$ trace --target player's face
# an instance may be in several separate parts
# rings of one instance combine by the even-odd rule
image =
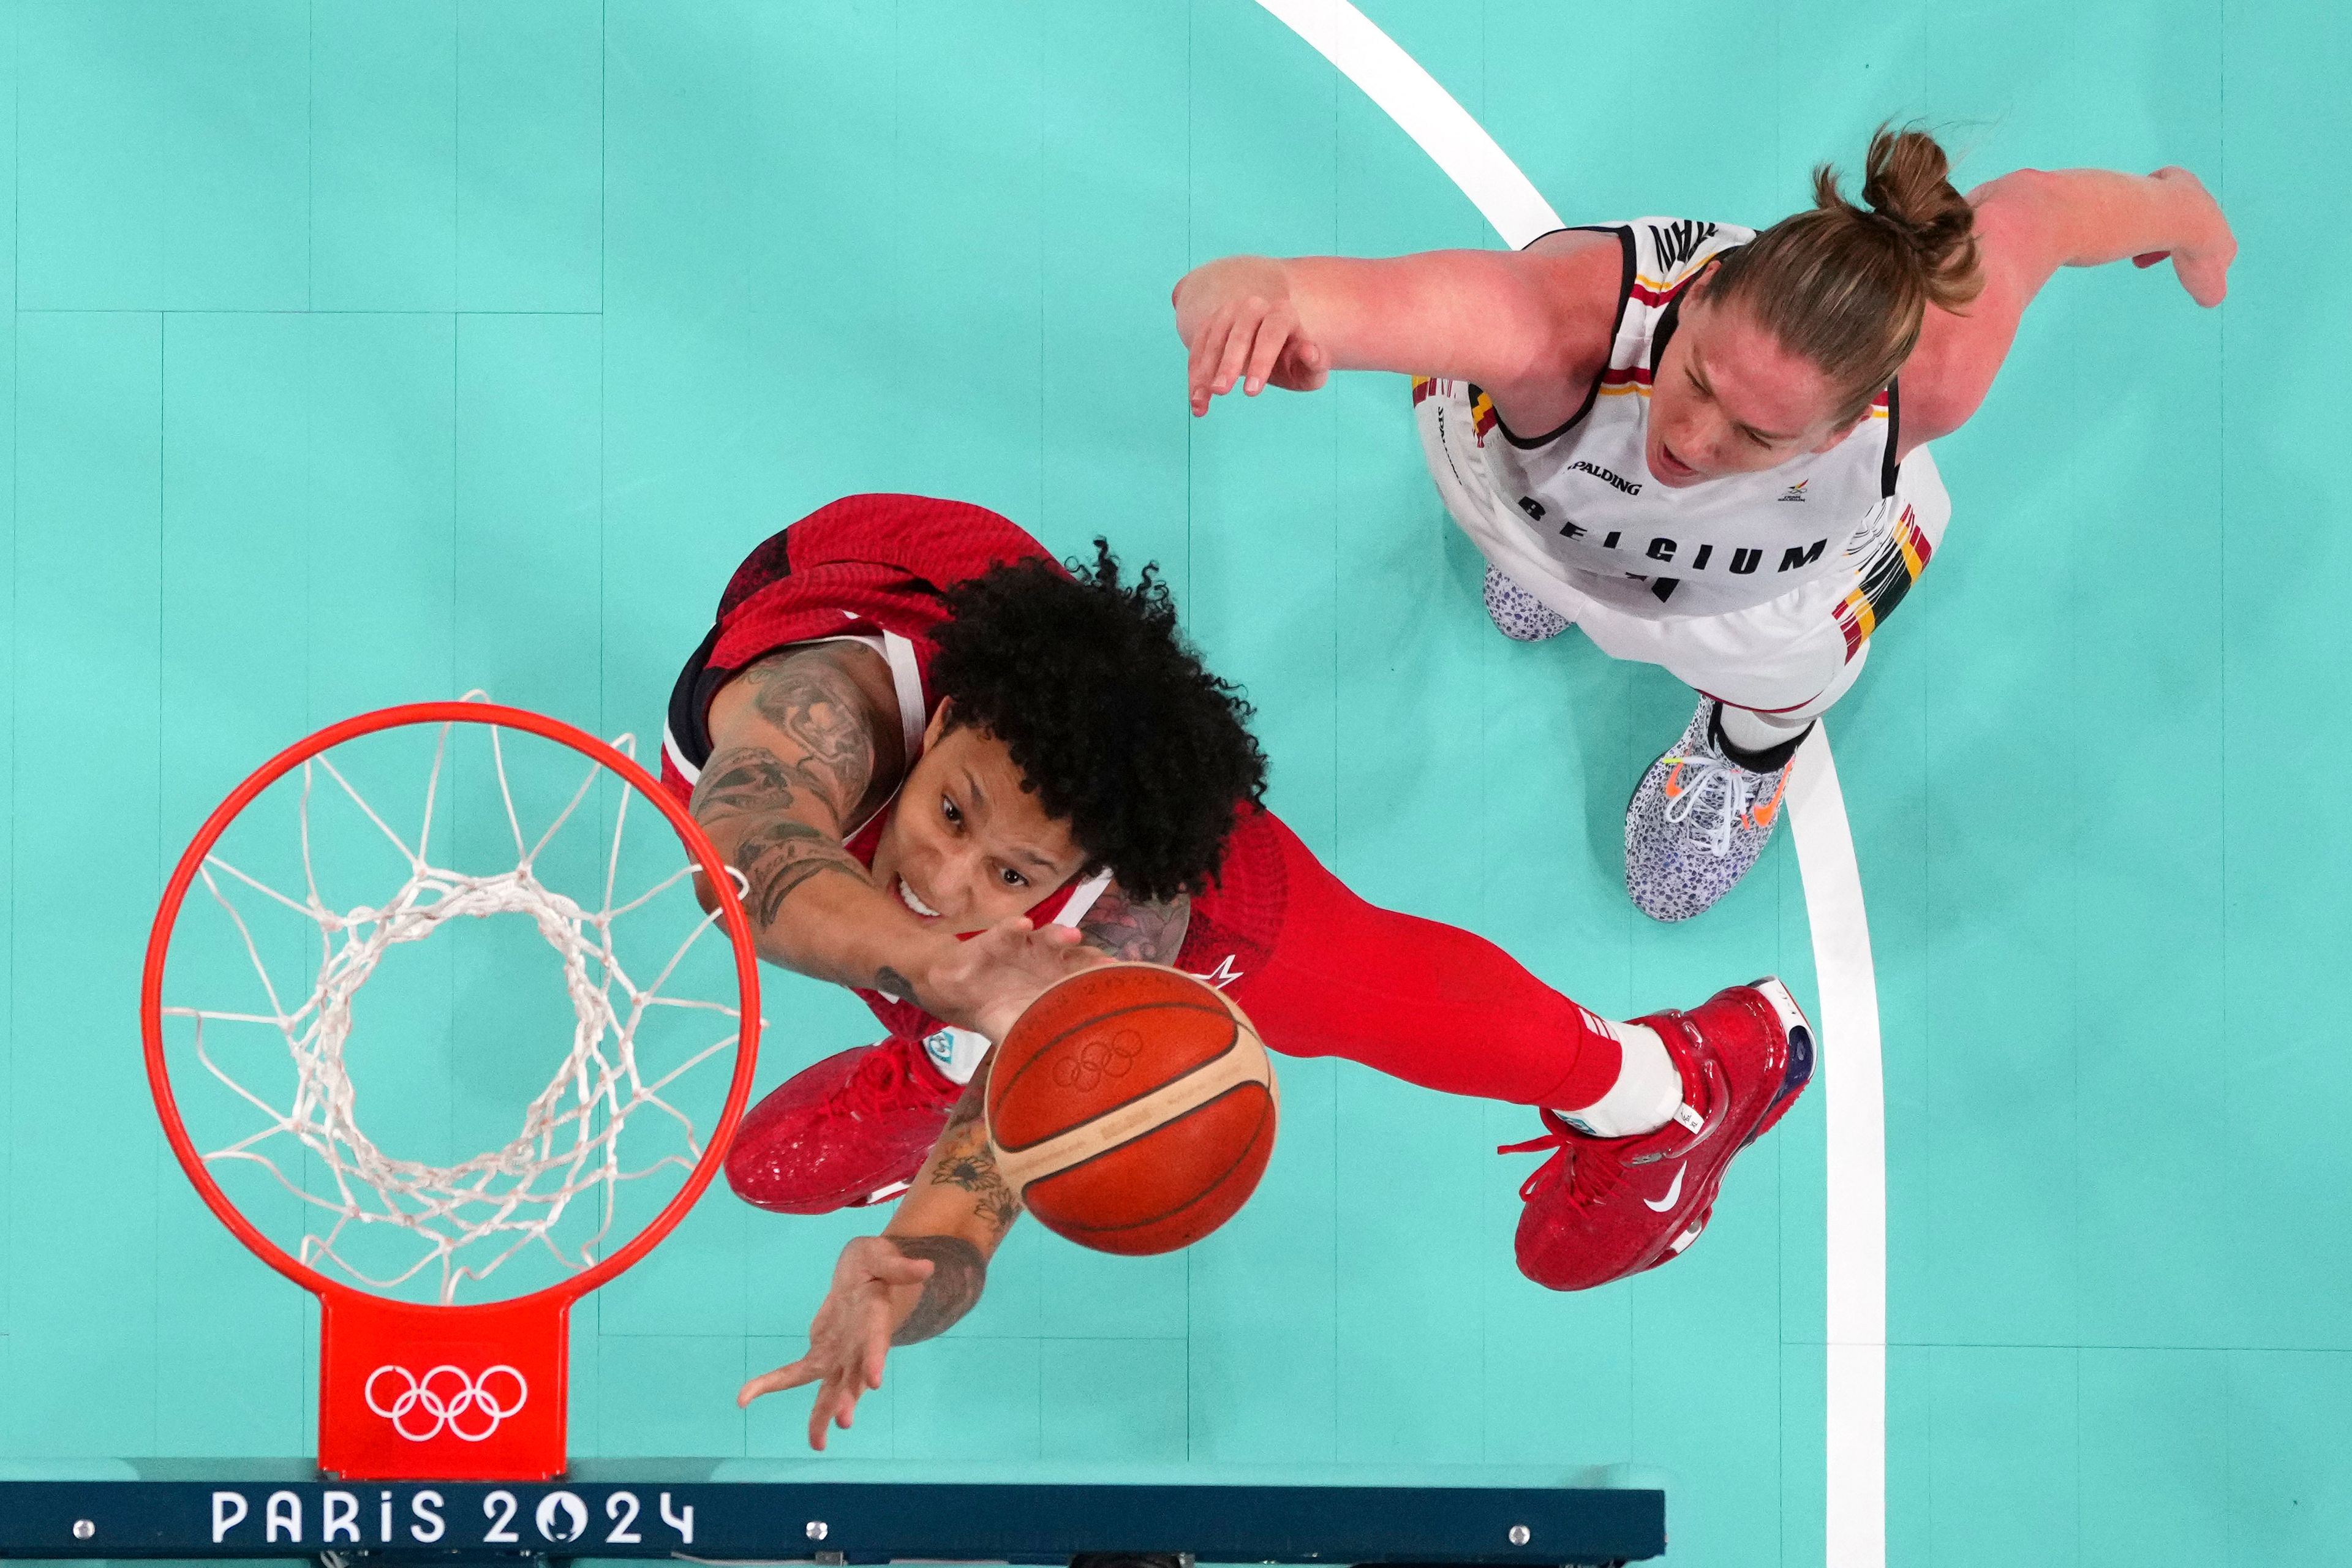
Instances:
[[[1644,455],[1652,476],[1667,488],[1684,488],[1717,479],[1769,469],[1808,452],[1827,450],[1854,427],[1834,420],[1846,402],[1813,363],[1788,351],[1737,307],[1716,309],[1700,291],[1685,297],[1679,324],[1654,375]]]
[[[909,772],[877,847],[873,868],[877,880],[920,917],[940,919],[958,931],[975,931],[1023,912],[1085,869],[1085,857],[1071,837],[1067,821],[1047,816],[1002,742],[978,727],[946,728],[944,704],[931,721],[923,753]]]

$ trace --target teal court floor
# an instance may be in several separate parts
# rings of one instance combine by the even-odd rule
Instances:
[[[0,825],[0,1459],[310,1452],[316,1312],[202,1211],[158,1134],[137,1050],[137,965],[162,877],[212,803],[277,746],[359,708],[481,689],[601,731],[648,734],[733,563],[768,531],[844,491],[918,489],[994,506],[1067,552],[1096,535],[1168,568],[1198,642],[1257,702],[1279,811],[1366,896],[1486,933],[1597,1011],[1623,1016],[1772,970],[1813,994],[1805,897],[1786,839],[1727,903],[1686,928],[1650,926],[1625,901],[1617,838],[1626,793],[1689,710],[1678,685],[1580,643],[1507,644],[1479,611],[1479,563],[1425,480],[1402,381],[1370,376],[1187,418],[1167,290],[1191,263],[1232,251],[1381,253],[1496,240],[1431,161],[1320,57],[1250,1],[16,0],[0,7],[5,636]],[[2021,166],[2189,164],[2220,194],[2243,247],[2225,310],[2199,312],[2161,268],[2062,275],[2035,309],[1984,412],[1937,450],[1957,509],[1948,541],[1830,723],[1869,910],[1885,1052],[1888,1218],[1887,1561],[1898,1564],[2203,1563],[2311,1568],[2352,1557],[2352,1052],[2330,988],[2352,951],[2343,685],[2352,657],[2352,497],[2343,473],[2352,25],[2338,6],[2195,1],[1589,4],[1370,0],[1362,7],[1477,119],[1570,222],[1658,213],[1762,224],[1797,205],[1816,159],[1854,163],[1882,118],[1922,117],[1962,153],[1963,184]],[[1510,1262],[1527,1112],[1439,1098],[1331,1062],[1285,1061],[1283,1142],[1253,1205],[1190,1253],[1130,1262],[1018,1234],[979,1310],[942,1341],[907,1351],[827,1460],[905,1473],[1558,1477],[1609,1464],[1669,1476],[1675,1565],[1820,1564],[1824,1557],[1824,1123],[1818,1094],[1740,1163],[1706,1240],[1673,1267],[1581,1298],[1539,1291]],[[574,1322],[575,1454],[793,1458],[806,1405],[732,1405],[741,1378],[792,1356],[838,1246],[873,1219],[780,1220],[719,1195]],[[760,1085],[872,1036],[854,998],[777,979]]]

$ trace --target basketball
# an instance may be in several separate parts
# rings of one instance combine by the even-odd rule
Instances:
[[[984,1099],[988,1132],[999,1172],[1033,1215],[1055,1233],[1095,1250],[1129,1255],[1164,1253],[1186,1247],[1217,1228],[1247,1201],[1265,1169],[1276,1134],[1279,1095],[1267,1054],[1244,1014],[1221,992],[1181,972],[1152,964],[1123,963],[1093,970],[1058,983],[1028,1006],[996,1050]]]

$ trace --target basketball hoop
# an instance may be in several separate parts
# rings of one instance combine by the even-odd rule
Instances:
[[[286,750],[248,777],[205,822],[166,885],[145,959],[141,1014],[150,1085],[173,1150],[205,1203],[247,1248],[321,1300],[320,1469],[352,1479],[543,1480],[565,1469],[569,1310],[573,1302],[635,1265],[679,1223],[714,1177],[750,1095],[760,1026],[756,950],[730,871],[688,811],[624,750],[551,718],[470,700],[404,705],[352,717]],[[573,1010],[569,1047],[502,1143],[472,1157],[438,1162],[394,1155],[364,1132],[344,1047],[353,1038],[353,998],[387,956],[471,916],[525,915],[557,952]],[[354,768],[430,745],[423,817],[411,838],[366,799]],[[365,836],[399,886],[362,905],[330,903],[315,863],[331,853],[330,826]],[[289,805],[299,832],[301,890],[291,893],[226,859],[221,842],[243,819],[237,853]],[[463,871],[450,761],[452,735],[487,806],[466,822],[512,847],[513,870]],[[188,894],[200,884],[227,919],[228,936],[212,945],[250,962],[206,966],[201,951],[176,965],[173,1005],[165,1002],[167,967]],[[622,828],[637,796],[654,804],[684,848],[658,858],[668,871],[625,883]],[[172,1079],[172,1057],[200,1064],[207,1109],[259,1121],[257,1129],[206,1150],[191,1131]],[[735,1068],[706,1135],[670,1100],[683,1074],[732,1044]],[[564,759],[562,786],[546,796],[544,830],[527,831],[531,793],[509,782],[510,743],[527,735],[526,752]],[[608,1250],[625,1184],[667,1170],[685,1172],[674,1194],[634,1235]],[[265,1232],[222,1185],[221,1171],[254,1184],[253,1204],[303,1215],[303,1236],[291,1250]],[[315,928],[315,973],[281,987],[265,954],[294,952],[265,921]],[[555,1281],[503,1300],[459,1300],[521,1254]],[[614,933],[629,915],[684,931],[641,964]],[[258,989],[262,1001],[246,1007],[188,1005],[190,978]],[[565,827],[609,821],[610,846],[594,858],[550,851]],[[651,1158],[623,1160],[623,1125],[638,1111],[655,1125],[628,1146],[658,1145]],[[578,897],[559,889],[546,861],[586,867]],[[698,976],[723,999],[662,994]],[[246,1085],[257,1071],[292,1079],[282,1094]],[[720,929],[733,962],[698,942]],[[692,904],[697,872],[715,909]]]

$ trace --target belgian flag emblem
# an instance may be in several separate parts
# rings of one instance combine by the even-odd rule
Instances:
[[[1856,586],[1837,605],[1834,611],[1844,637],[1848,659],[1853,658],[1883,621],[1893,614],[1932,557],[1933,546],[1916,525],[1913,509],[1906,504],[1889,536],[1864,565]]]

